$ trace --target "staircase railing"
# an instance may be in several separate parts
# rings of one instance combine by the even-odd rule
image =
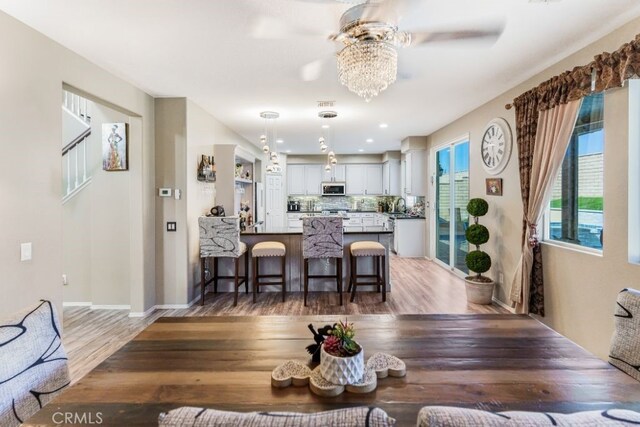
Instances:
[[[88,137],[91,133],[91,117],[89,113],[89,104],[85,98],[71,92],[64,90],[62,108],[83,122],[87,125],[87,129],[68,143],[62,149],[62,157],[64,166],[63,179],[63,203],[65,203],[86,186],[90,183],[91,179],[88,169],[88,162],[89,148]]]

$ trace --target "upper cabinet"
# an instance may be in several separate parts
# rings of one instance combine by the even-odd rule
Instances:
[[[346,167],[346,195],[383,195],[383,168],[381,164],[368,164],[364,165],[354,164],[348,164]]]
[[[383,168],[382,173],[383,195],[399,196],[402,194],[401,187],[401,171],[400,160],[390,159],[383,164],[382,167]]]
[[[342,164],[337,164],[333,165],[331,171],[325,171],[323,166],[323,177],[322,182],[346,182],[346,165]]]
[[[427,179],[426,172],[426,150],[416,150],[414,151],[409,151],[405,154],[405,158],[402,162],[402,175],[404,183],[404,194],[408,196],[419,196],[426,197],[427,189],[426,183]]]
[[[322,165],[301,165],[293,164],[287,166],[287,183],[288,195],[321,195],[321,183],[323,175]]]

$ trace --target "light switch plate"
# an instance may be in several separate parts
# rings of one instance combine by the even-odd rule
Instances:
[[[167,222],[166,225],[166,231],[169,232],[176,232],[177,230],[177,226],[176,222]]]
[[[180,200],[181,196],[181,190],[179,189],[175,189],[174,192],[174,196],[175,200]]]
[[[26,243],[21,243],[21,261],[28,261],[32,259],[32,245],[31,241]]]

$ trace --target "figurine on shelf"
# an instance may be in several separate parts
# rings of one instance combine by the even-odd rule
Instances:
[[[235,177],[238,178],[242,178],[243,176],[243,165],[240,163],[236,163],[235,170]]]

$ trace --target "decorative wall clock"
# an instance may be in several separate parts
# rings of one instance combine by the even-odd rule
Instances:
[[[507,121],[501,118],[495,118],[489,122],[483,134],[481,144],[481,153],[483,166],[486,172],[492,175],[496,175],[502,172],[508,164],[510,158],[512,147],[512,135],[510,127]]]

